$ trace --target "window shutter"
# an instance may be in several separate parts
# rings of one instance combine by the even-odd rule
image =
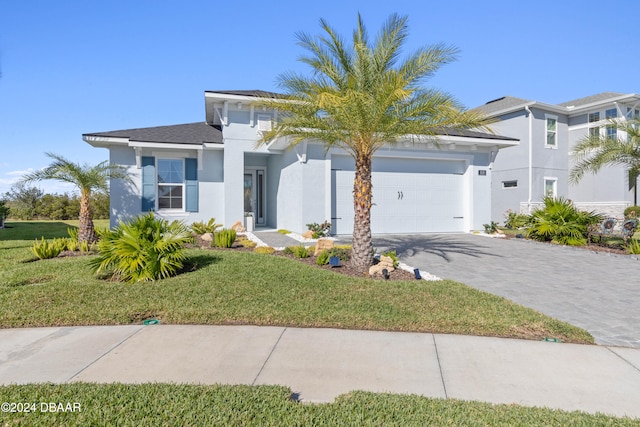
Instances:
[[[155,162],[155,158],[150,156],[144,156],[141,158],[142,174],[142,202],[141,209],[143,212],[154,211],[155,207],[156,183]]]
[[[198,212],[198,187],[197,164],[197,159],[193,158],[186,158],[185,163],[185,211],[190,212]]]

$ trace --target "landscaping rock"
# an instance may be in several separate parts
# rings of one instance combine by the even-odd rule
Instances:
[[[379,263],[375,265],[370,267],[369,272],[371,276],[378,274],[382,276],[382,270],[386,269],[389,273],[395,270],[393,266],[393,259],[389,257],[385,256],[381,256]]]
[[[308,239],[312,239],[313,235],[313,232],[309,230],[310,231],[307,231],[301,235],[304,238]]]
[[[213,241],[213,233],[205,233],[200,236],[200,239],[204,241],[209,242]]]
[[[237,232],[245,232],[246,230],[242,224],[242,222],[241,221],[237,221],[230,227],[233,229]]]
[[[326,239],[322,238],[318,240],[315,249],[314,256],[318,256],[321,252],[325,250],[332,249],[334,246],[334,241],[330,239]]]

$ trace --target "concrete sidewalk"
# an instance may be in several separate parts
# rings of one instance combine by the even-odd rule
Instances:
[[[482,337],[431,334],[274,327],[157,325],[153,326],[113,326],[0,329],[0,384],[43,382],[63,383],[76,381],[137,383],[152,382],[250,384],[277,384],[289,386],[304,402],[329,402],[339,395],[354,390],[417,394],[432,397],[527,405],[640,417],[640,349],[566,344]]]

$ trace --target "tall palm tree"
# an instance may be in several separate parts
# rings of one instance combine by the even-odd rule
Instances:
[[[615,138],[599,135],[591,135],[584,138],[574,147],[573,156],[576,163],[572,168],[569,175],[570,182],[577,184],[587,172],[596,174],[603,166],[623,165],[628,167],[629,189],[634,189],[634,205],[637,205],[637,180],[640,175],[640,117],[625,119],[611,119],[608,126],[614,127],[617,131],[616,135],[620,135]]]
[[[291,72],[279,76],[279,84],[285,91],[284,98],[267,103],[271,107],[278,109],[280,118],[270,131],[261,135],[263,143],[278,137],[289,137],[290,145],[295,145],[306,139],[321,141],[327,150],[333,147],[344,149],[355,160],[355,177],[353,186],[354,206],[354,219],[352,264],[363,271],[373,262],[370,219],[372,200],[371,166],[374,153],[385,144],[395,143],[401,138],[408,138],[415,142],[437,141],[437,136],[446,133],[446,128],[468,128],[487,129],[488,121],[477,111],[464,111],[461,105],[450,95],[439,90],[422,88],[421,84],[441,67],[455,59],[457,49],[439,44],[419,49],[399,62],[401,49],[408,36],[407,18],[395,15],[390,16],[373,43],[369,39],[365,26],[360,15],[349,46],[343,40],[325,20],[319,20],[324,35],[316,38],[304,33],[297,33],[298,44],[309,52],[299,60],[312,68],[312,77],[307,77]]]
[[[93,166],[87,164],[81,165],[70,161],[59,155],[52,153],[45,153],[49,158],[53,159],[53,163],[41,170],[25,175],[21,181],[25,183],[46,180],[56,180],[73,184],[79,188],[81,194],[79,220],[79,230],[78,241],[96,242],[97,238],[93,222],[93,213],[91,205],[91,197],[94,192],[108,193],[108,182],[110,178],[121,179],[132,182],[124,167],[117,165],[110,165],[105,161]]]

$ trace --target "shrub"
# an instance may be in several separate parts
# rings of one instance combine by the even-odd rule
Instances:
[[[67,232],[69,236],[69,238],[74,240],[77,241],[79,240],[79,229],[76,227],[68,227],[67,230]]]
[[[284,229],[278,229],[277,232],[284,235],[292,233],[288,230]]]
[[[9,216],[10,212],[10,208],[6,206],[5,205],[6,202],[2,200],[0,200],[0,222],[7,218]]]
[[[328,236],[329,232],[331,228],[331,221],[325,221],[324,223],[320,224],[315,223],[307,224],[308,230],[313,232],[312,237],[315,239]]]
[[[294,253],[294,246],[287,246],[289,247],[285,247],[282,252],[286,255],[293,255]]]
[[[316,264],[320,266],[325,265],[327,265],[329,262],[330,255],[328,250],[323,250],[323,251],[319,253],[316,259]]]
[[[193,233],[200,235],[208,233],[215,233],[217,229],[223,227],[223,224],[215,224],[215,218],[210,218],[207,223],[201,222],[196,222],[192,223],[190,227]]]
[[[236,241],[238,243],[242,246],[246,248],[255,248],[257,245],[257,243],[241,236],[242,237],[237,238]]]
[[[632,238],[628,240],[627,246],[627,250],[630,254],[639,255],[640,253],[640,241]]]
[[[77,239],[74,239],[70,237],[65,239],[65,250],[72,251],[77,251],[79,248],[79,243]]]
[[[186,257],[185,244],[192,240],[188,229],[183,223],[176,221],[170,223],[166,220],[155,218],[152,212],[138,217],[127,223],[120,223],[114,230],[106,232],[98,244],[99,255],[89,262],[95,273],[99,273],[109,271],[124,281],[131,283],[139,281],[150,281],[173,276],[181,270]]]
[[[580,211],[575,207],[571,201],[563,198],[556,198],[546,197],[544,200],[544,208],[538,208],[531,214],[531,223],[530,227],[527,231],[527,237],[540,241],[550,241],[556,243],[575,246],[584,245],[587,243],[587,229],[589,225],[596,224],[601,220],[601,216],[593,212]]]
[[[640,219],[640,206],[628,206],[624,211],[624,218],[627,219]]]
[[[530,220],[529,215],[523,214],[519,214],[508,209],[505,213],[505,219],[504,224],[506,228],[511,229],[518,229],[527,226]]]
[[[307,248],[301,245],[297,246],[293,246],[293,255],[297,258],[307,258],[311,255],[310,254]]]
[[[214,235],[215,243],[217,247],[226,248],[231,248],[236,239],[237,235],[236,231],[233,229],[224,229]]]
[[[498,226],[497,222],[493,221],[492,220],[490,224],[483,224],[484,229],[486,234],[492,234],[496,233],[498,229],[497,226]]]
[[[273,254],[275,251],[276,250],[272,247],[266,246],[263,246],[259,247],[255,247],[254,250],[255,253],[264,254]]]
[[[334,256],[338,257],[342,262],[347,262],[348,260],[349,262],[351,249],[349,248],[345,248],[335,247],[328,250],[329,257]]]
[[[387,252],[381,254],[381,255],[386,256],[392,259],[394,268],[397,268],[399,263],[396,252],[395,250],[391,251],[387,251]]]
[[[64,249],[64,243],[59,239],[57,239],[50,241],[45,240],[43,236],[40,241],[36,240],[30,250],[40,259],[48,259],[57,257]]]

